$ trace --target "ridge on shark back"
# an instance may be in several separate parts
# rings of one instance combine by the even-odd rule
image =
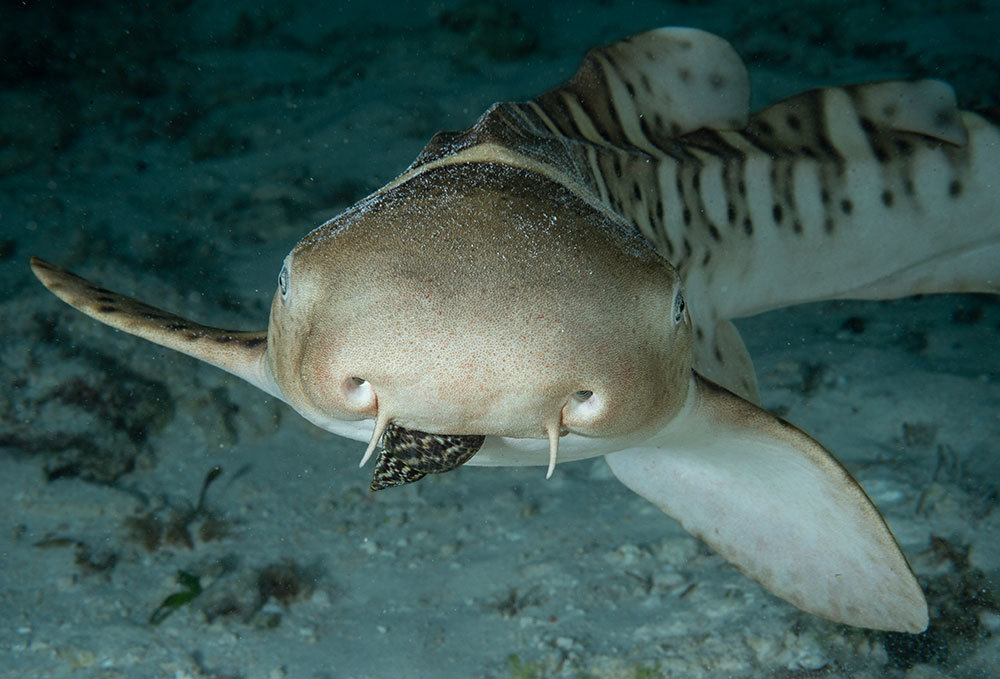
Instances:
[[[881,299],[921,293],[1000,290],[1000,202],[994,189],[1000,165],[1000,131],[982,116],[958,110],[950,87],[937,81],[889,82],[817,90],[794,96],[750,116],[748,73],[733,48],[719,37],[694,29],[664,28],[590,51],[573,80],[528,102],[495,104],[467,131],[438,133],[402,176],[301,239],[280,270],[267,332],[239,332],[203,326],[107,290],[34,257],[32,271],[55,295],[101,322],[219,366],[281,399],[323,429],[369,443],[364,460],[382,443],[372,489],[396,485],[461,465],[542,465],[604,454],[615,475],[772,592],[804,610],[844,624],[916,633],[926,628],[929,613],[921,590],[887,525],[862,489],[828,451],[800,430],[760,408],[752,362],[730,319],[800,302],[842,298]]]

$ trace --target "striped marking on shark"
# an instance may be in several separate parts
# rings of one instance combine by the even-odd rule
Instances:
[[[468,465],[555,465],[556,461],[604,455],[615,475],[776,595],[811,613],[845,624],[916,633],[927,627],[927,604],[901,550],[874,505],[844,467],[810,436],[760,408],[752,361],[730,319],[805,301],[846,298],[879,299],[934,292],[998,292],[1000,204],[993,188],[1000,165],[1000,132],[989,119],[957,109],[950,87],[937,81],[891,82],[816,90],[792,97],[750,116],[748,72],[735,52],[723,39],[695,29],[658,29],[590,52],[573,80],[528,102],[495,104],[468,131],[439,133],[400,177],[304,237],[284,261],[266,332],[237,332],[200,325],[104,289],[35,257],[34,274],[61,299],[104,323],[209,362],[252,382],[329,431],[369,443],[364,461],[382,444],[373,490]]]

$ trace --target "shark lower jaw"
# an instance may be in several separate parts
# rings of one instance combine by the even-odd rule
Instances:
[[[441,473],[455,469],[459,466],[548,466],[547,478],[552,473],[554,462],[551,440],[538,438],[468,435],[443,435],[408,429],[390,423],[380,439],[381,448],[378,452],[370,490],[374,491],[414,482],[430,474]],[[559,462],[577,461],[605,455],[640,441],[642,437],[617,437],[605,438],[591,437],[569,432],[560,437],[557,452]]]
[[[551,476],[555,461],[550,441],[538,438],[468,435],[443,435],[408,429],[390,423],[382,436],[369,490],[373,492],[415,482],[429,475],[451,471],[463,465],[476,466],[548,466],[547,478]],[[560,440],[558,461],[575,461],[597,457],[621,448],[624,442],[619,438],[605,439],[566,433]]]

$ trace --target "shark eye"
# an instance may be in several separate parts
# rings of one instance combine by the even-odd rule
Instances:
[[[288,265],[287,263],[283,265],[278,277],[278,285],[280,294],[283,299],[287,298],[288,291],[289,275]]]
[[[675,324],[679,324],[683,320],[686,306],[682,291],[678,291],[675,299],[674,310],[674,318]]]

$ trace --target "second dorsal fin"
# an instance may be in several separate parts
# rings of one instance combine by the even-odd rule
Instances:
[[[749,104],[749,79],[744,63],[726,40],[700,30],[687,28],[662,28],[636,35],[629,39],[590,51],[574,77],[563,85],[538,97],[524,106],[535,113],[552,133],[605,146],[639,149],[656,154],[679,136],[703,127],[718,129],[740,129],[746,124]]]

